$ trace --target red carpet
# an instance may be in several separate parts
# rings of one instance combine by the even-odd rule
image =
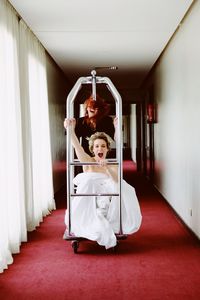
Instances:
[[[14,264],[0,276],[0,299],[29,300],[52,299],[65,300],[71,299],[104,300],[134,300],[163,300],[167,299],[194,300],[200,299],[200,252],[199,241],[186,229],[163,199],[147,182],[134,172],[134,165],[130,162],[125,162],[124,166],[125,172],[124,178],[135,186],[141,206],[143,217],[142,227],[139,232],[120,242],[117,252],[107,251],[93,242],[83,241],[80,245],[79,254],[74,254],[71,247],[71,243],[62,239],[64,228],[64,202],[65,194],[63,190],[57,195],[58,209],[49,216],[45,220],[37,230],[29,234],[29,242],[22,245],[20,254],[14,256]]]

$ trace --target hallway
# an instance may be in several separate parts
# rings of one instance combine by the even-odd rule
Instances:
[[[0,291],[1,299],[7,300],[11,299],[20,300],[30,299],[35,300],[46,299],[51,300],[55,299],[62,300],[72,299],[103,300],[113,299],[117,300],[142,299],[154,300],[167,299],[195,300],[199,298],[200,292],[199,280],[200,276],[199,262],[200,260],[199,241],[182,223],[169,206],[152,186],[135,171],[135,165],[130,161],[124,161],[124,178],[135,187],[140,202],[143,218],[141,229],[135,234],[120,242],[116,254],[111,250],[107,251],[93,242],[84,241],[80,244],[79,253],[74,255],[70,242],[63,241],[62,236],[65,228],[63,223],[65,208],[65,191],[61,190],[56,196],[57,210],[47,217],[37,230],[29,234],[29,242],[22,245],[20,254],[14,256],[14,264],[0,276]]]

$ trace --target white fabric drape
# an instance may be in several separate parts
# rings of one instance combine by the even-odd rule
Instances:
[[[21,127],[20,100],[17,47],[18,43],[18,19],[13,13],[6,1],[1,1],[0,4],[0,86],[0,136],[1,140],[0,155],[0,271],[7,267],[7,263],[12,263],[12,258],[11,253],[15,253],[19,252],[19,248],[21,241],[26,241],[25,203],[24,199],[24,178],[23,171],[22,148]]]
[[[50,146],[49,121],[48,107],[47,84],[45,66],[45,52],[43,48],[24,22],[21,20],[19,25],[20,27],[20,71],[21,93],[23,128],[23,139],[25,167],[25,178],[26,182],[25,186],[26,190],[26,198],[28,199],[26,207],[27,217],[27,222],[28,230],[33,230],[38,225],[44,215],[48,214],[50,210],[55,209],[55,204],[53,198],[51,157]]]
[[[27,230],[33,230],[42,221],[42,217],[48,214],[55,206],[53,195],[52,173],[50,147],[47,88],[45,70],[45,54],[43,49],[34,36],[23,22],[19,25],[19,21],[14,10],[6,0],[1,0],[0,3],[0,137],[1,141],[0,154],[0,272],[2,272],[9,264],[13,262],[12,253],[19,253],[21,241],[27,241]]]

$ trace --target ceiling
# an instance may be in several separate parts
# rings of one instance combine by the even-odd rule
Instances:
[[[105,66],[117,66],[119,70],[99,70],[98,75],[106,76],[110,78],[118,89],[122,91],[130,91],[139,88],[165,47],[192,3],[193,0],[105,0],[98,1],[94,0],[58,0],[54,1],[44,0],[10,0],[10,2],[41,42],[51,56],[63,71],[72,84],[81,76],[88,76],[94,67]]]

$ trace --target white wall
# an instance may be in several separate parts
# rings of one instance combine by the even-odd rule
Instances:
[[[197,236],[200,237],[200,120],[200,27],[200,3],[197,1],[170,43],[156,67],[153,81],[156,100],[158,104],[158,122],[155,126],[155,159],[156,169],[155,184],[161,193],[187,225],[188,225]]]
[[[65,103],[67,96],[69,92],[69,85],[66,78],[62,72],[48,54],[46,55],[47,67],[48,94],[49,104],[50,126],[51,143],[51,147],[53,166],[53,172],[54,192],[57,192],[65,183],[65,169],[66,165],[65,160],[66,149],[65,144],[65,135],[63,125],[63,121],[65,117]]]

